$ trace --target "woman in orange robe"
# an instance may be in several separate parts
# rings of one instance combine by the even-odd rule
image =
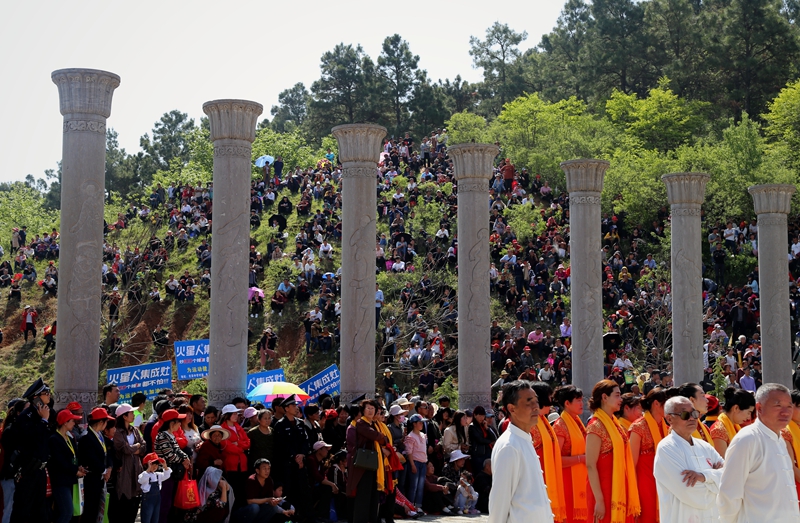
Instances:
[[[537,396],[540,408],[538,424],[532,428],[531,435],[535,450],[539,458],[550,503],[555,522],[562,522],[566,520],[566,504],[564,492],[563,469],[561,457],[561,453],[556,435],[547,418],[552,404],[552,390],[546,382],[537,381],[532,383],[532,387]]]
[[[630,523],[640,514],[640,508],[638,490],[635,477],[635,468],[630,451],[628,436],[613,414],[621,409],[622,400],[619,387],[616,382],[609,380],[602,380],[594,386],[589,404],[594,414],[587,427],[586,454],[586,461],[588,477],[587,496],[587,505],[590,512],[590,519],[596,523]]]
[[[629,430],[632,423],[643,415],[643,411],[640,398],[631,393],[626,393],[621,396],[622,400],[621,408],[616,414],[619,423],[627,433]]]
[[[566,507],[566,523],[583,522],[588,521],[588,511],[586,495],[587,478],[585,449],[586,429],[579,416],[583,411],[583,392],[572,384],[557,388],[555,392],[555,400],[561,410],[561,415],[552,425],[557,438],[561,454],[563,473],[563,485]]]
[[[664,420],[664,404],[666,400],[666,394],[662,388],[656,388],[651,390],[641,402],[644,412],[643,416],[632,423],[629,434],[631,453],[636,469],[637,484],[641,503],[641,514],[637,523],[659,523],[658,495],[653,470],[656,449],[659,443],[668,433],[668,428]]]
[[[753,394],[744,390],[738,390],[729,388],[724,391],[725,403],[722,411],[712,426],[710,430],[711,435],[714,442],[714,446],[718,453],[724,458],[728,447],[731,441],[741,428],[741,424],[749,420],[755,408],[755,398]]]

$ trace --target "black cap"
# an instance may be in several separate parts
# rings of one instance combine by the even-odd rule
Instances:
[[[293,394],[286,398],[281,402],[281,406],[285,408],[292,405],[297,405],[297,401],[296,396]]]
[[[350,404],[353,405],[359,405],[362,401],[366,399],[366,393],[358,397],[351,400]]]
[[[31,399],[46,391],[50,390],[46,383],[45,383],[41,377],[40,377],[23,393],[24,398]]]

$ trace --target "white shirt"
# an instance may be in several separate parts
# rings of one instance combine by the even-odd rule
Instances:
[[[163,472],[156,472],[152,473],[145,471],[141,472],[138,477],[138,481],[141,487],[143,493],[148,493],[151,487],[151,483],[157,483],[160,491],[161,487],[161,484],[169,478],[171,474],[171,470],[168,466]]]
[[[726,464],[723,470],[717,502],[720,523],[746,523],[757,522],[780,523],[797,523],[800,519],[800,512],[794,478],[793,465],[784,440],[759,420],[742,429],[731,442],[726,453]]]
[[[538,457],[535,451],[530,433],[525,432],[514,425],[509,424],[507,429],[497,440],[491,454],[492,470],[494,471],[492,488],[489,497],[489,523],[552,523],[554,518],[547,493]]]
[[[709,523],[716,522],[718,518],[716,501],[722,469],[713,470],[713,464],[724,461],[714,448],[704,441],[693,438],[693,446],[684,439],[673,432],[661,441],[657,448],[653,472],[655,477],[659,500],[660,523],[686,523],[690,521],[698,523]],[[698,482],[691,488],[684,482],[682,473],[685,469],[704,474],[705,482]]]

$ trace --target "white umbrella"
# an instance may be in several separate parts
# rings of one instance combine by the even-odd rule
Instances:
[[[264,155],[255,160],[255,166],[261,168],[262,168],[267,164],[269,163],[271,165],[274,161],[274,157],[269,155]]]

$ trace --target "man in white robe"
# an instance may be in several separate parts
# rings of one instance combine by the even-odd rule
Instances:
[[[761,386],[756,393],[756,410],[758,418],[754,423],[742,429],[731,442],[726,453],[726,461],[721,480],[717,502],[720,523],[797,523],[800,519],[800,510],[795,485],[793,464],[784,441],[780,434],[792,418],[793,406],[788,388],[780,384],[768,383]]]
[[[658,444],[654,464],[654,473],[658,493],[660,518],[661,523],[715,523],[718,518],[716,499],[722,474],[723,459],[711,445],[693,436],[698,424],[699,413],[688,398],[679,396],[668,399],[664,407],[665,416],[673,431]]]
[[[502,391],[503,406],[509,414],[510,420],[508,427],[496,442],[491,455],[491,463],[493,474],[493,482],[489,497],[489,523],[552,523],[554,519],[538,457],[533,446],[531,430],[538,422],[539,408],[537,397],[529,382],[517,380],[504,385]]]

